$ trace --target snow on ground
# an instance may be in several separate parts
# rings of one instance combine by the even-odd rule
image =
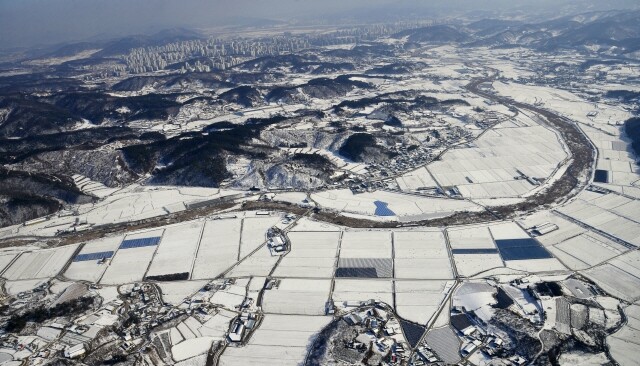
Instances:
[[[146,275],[148,277],[184,273],[191,274],[194,261],[200,241],[204,222],[200,221],[192,221],[185,223],[166,227],[162,238]]]
[[[32,280],[27,280],[11,281],[9,280],[5,282],[4,287],[7,294],[14,296],[22,292],[29,291],[47,282],[50,279],[36,279]]]
[[[99,198],[103,198],[108,196],[112,194],[118,190],[118,188],[112,188],[108,187],[101,183],[93,181],[87,177],[77,174],[72,175],[72,177],[76,186],[83,192],[87,194],[95,196]]]
[[[163,301],[175,305],[179,305],[187,297],[192,295],[197,292],[206,285],[209,281],[173,281],[169,282],[159,282],[155,283],[160,287]]]
[[[360,302],[372,299],[391,305],[393,304],[393,298],[392,281],[384,279],[350,279],[336,278],[332,297],[336,306],[339,308],[345,307],[345,303],[352,301]]]
[[[142,280],[157,248],[157,245],[146,246],[133,248],[119,249],[111,260],[107,269],[101,279],[99,283],[110,285],[131,283]],[[164,229],[152,229],[129,234],[125,238],[125,240],[160,237],[163,235]]]
[[[512,83],[494,82],[493,87],[499,94],[510,97],[517,101],[530,104],[537,104],[543,107],[554,111],[573,120],[589,125],[594,125],[600,128],[610,128],[614,125],[623,122],[632,116],[629,112],[620,107],[606,104],[589,102],[568,91],[550,87],[527,85]],[[597,112],[597,115],[592,117],[586,116],[592,112]]]
[[[635,246],[640,246],[640,223],[637,218],[637,213],[640,209],[640,201],[614,194],[600,195],[595,196],[591,194],[581,194],[577,199],[566,205],[557,209],[558,212],[570,218]]]
[[[189,339],[182,342],[172,347],[171,352],[175,361],[182,361],[208,352],[211,346],[216,339],[213,337],[199,337],[197,338]]]
[[[329,294],[332,282],[330,278],[322,279],[300,279],[289,278],[280,280],[277,287],[265,291],[263,301],[262,308],[265,313],[289,314],[312,315],[324,315]]]
[[[65,272],[64,276],[70,279],[91,281],[92,282],[98,282],[106,270],[108,265],[108,261],[102,261],[99,259],[92,259],[94,260],[72,261],[70,265]],[[94,253],[115,252],[123,239],[122,234],[110,237],[102,238],[86,243],[82,248],[78,254],[81,255],[88,255]]]
[[[254,366],[270,365],[293,366],[298,365],[304,360],[308,345],[314,340],[317,333],[331,321],[333,317],[321,316],[310,316],[266,314],[260,326],[255,332],[244,347],[227,347],[218,361],[220,366]]]
[[[284,256],[275,271],[273,276],[280,277],[310,277],[329,278],[333,277],[338,247],[341,234],[340,232],[289,232],[288,237],[291,243],[291,251],[285,256]]]
[[[453,274],[444,236],[442,232],[438,230],[430,231],[414,231],[404,232],[400,231],[394,232],[393,238],[394,248],[394,264],[395,278],[402,279],[448,279],[453,277]]]
[[[549,178],[568,155],[555,133],[540,125],[531,125],[533,120],[528,120],[529,125],[510,127],[506,124],[501,124],[485,133],[468,147],[455,148],[446,152],[441,159],[430,164],[426,167],[440,187],[456,186],[464,198],[515,198],[524,195],[538,186],[522,178],[522,175],[543,180]]]
[[[97,203],[90,203],[77,206],[77,216],[70,211],[64,211],[46,218],[43,222],[25,226],[21,225],[16,225],[3,229],[0,233],[0,238],[5,238],[20,235],[54,236],[61,230],[73,230],[73,226],[76,221],[86,222],[83,228],[89,228],[94,225],[112,224],[147,219],[185,210],[188,205],[214,200],[224,197],[242,197],[245,192],[212,188],[157,186],[141,186],[137,184],[132,184],[113,193]]]
[[[54,277],[60,273],[77,249],[77,244],[57,248],[40,250],[22,253],[4,272],[2,276],[9,280],[22,280]]]
[[[306,217],[301,217],[296,223],[296,225],[290,231],[296,232],[301,231],[299,232],[312,231],[340,231],[341,229],[340,227],[332,224],[310,219]]]
[[[624,311],[627,318],[627,323],[615,333],[607,337],[607,342],[611,356],[622,366],[633,365],[637,365],[637,355],[640,350],[640,305],[636,303],[625,308]]]
[[[375,202],[382,202],[399,220],[408,221],[448,216],[460,211],[480,211],[481,207],[467,201],[441,198],[432,198],[385,191],[367,192],[354,195],[349,189],[339,189],[318,192],[311,195],[312,199],[323,208],[341,212],[357,214],[375,217],[378,207]]]
[[[213,304],[220,305],[228,309],[233,309],[238,306],[242,304],[247,295],[247,289],[249,284],[250,278],[236,279],[235,283],[226,285],[225,287],[215,292],[209,300]]]
[[[395,288],[396,310],[399,316],[407,320],[421,324],[426,324],[434,315],[450,289],[453,283],[452,281],[425,281],[403,280],[401,281],[395,281]],[[445,312],[449,311],[446,308]]]
[[[224,271],[232,266],[239,258],[240,231],[242,226],[242,219],[236,218],[231,218],[227,219],[213,220],[206,221],[202,236],[195,261],[192,278],[196,279],[209,278],[214,278]]]

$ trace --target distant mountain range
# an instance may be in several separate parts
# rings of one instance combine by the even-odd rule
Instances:
[[[514,47],[518,46],[529,47],[543,51],[554,51],[562,49],[574,49],[580,51],[603,53],[611,55],[624,56],[640,51],[640,11],[609,11],[588,13],[564,17],[539,23],[527,23],[513,20],[491,19],[484,19],[464,25],[437,25],[404,31],[396,34],[395,38],[406,38],[410,42],[439,43],[455,43],[471,46],[504,47]]]

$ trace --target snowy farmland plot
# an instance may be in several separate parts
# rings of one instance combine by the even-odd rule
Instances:
[[[150,263],[157,248],[157,244],[163,235],[164,229],[155,229],[126,235],[124,239],[100,281],[101,284],[123,284],[141,281],[144,277]]]
[[[240,258],[246,256],[258,247],[266,242],[266,233],[268,229],[275,225],[280,221],[281,217],[273,215],[275,216],[257,217],[245,217],[242,227],[242,233],[240,245]]]
[[[340,227],[332,224],[310,219],[306,217],[301,217],[296,223],[296,225],[291,228],[290,232],[303,232],[307,231],[311,232],[334,231],[341,231]]]
[[[119,235],[95,240],[84,244],[78,254],[73,258],[71,263],[64,274],[68,279],[82,280],[94,282],[98,282],[106,270],[109,262],[117,250],[124,236]]]
[[[594,124],[601,128],[607,128],[610,122],[621,122],[631,117],[631,114],[620,106],[614,106],[602,103],[597,104],[597,116],[589,116],[590,112],[594,111],[594,103],[585,100],[568,91],[561,90],[557,88],[511,83],[493,82],[493,88],[500,94],[507,95],[517,101],[531,104],[538,103],[542,103],[544,107],[555,111],[562,115],[584,124]]]
[[[239,260],[239,254],[240,232],[242,225],[242,219],[231,218],[231,219],[210,220],[205,223],[193,270],[192,277],[194,279],[215,278]]]
[[[410,321],[421,324],[426,324],[435,314],[438,308],[444,300],[453,283],[452,281],[428,281],[396,280],[395,287],[396,310],[399,316]],[[449,308],[442,311],[448,312]]]
[[[89,223],[103,224],[139,220],[165,215],[169,212],[175,212],[185,210],[187,205],[228,196],[238,195],[240,192],[229,190],[222,190],[215,188],[178,187],[147,187],[134,184],[107,197],[104,201],[94,205],[85,205],[80,207],[80,215],[86,218]]]
[[[631,257],[623,259],[614,263],[609,262],[580,272],[593,281],[605,291],[615,296],[630,302],[636,301],[640,299],[640,277],[626,271],[630,266],[636,274],[640,266],[637,261],[637,252],[631,252],[636,258]],[[632,263],[633,259],[635,259],[636,263]],[[631,254],[626,254],[622,256],[628,256]]]
[[[163,302],[171,304],[178,305],[187,297],[192,295],[197,292],[206,285],[209,281],[173,281],[169,282],[158,282],[157,284],[161,291]]]
[[[23,253],[3,272],[3,277],[9,280],[22,280],[46,278],[54,277],[60,273],[71,259],[79,245],[69,245],[56,248],[32,251]]]
[[[444,236],[442,232],[438,230],[432,231],[409,231],[405,232],[399,231],[394,232],[393,236],[394,250],[394,262],[395,278],[402,279],[449,279],[453,277],[453,274]]]
[[[240,262],[224,275],[228,277],[265,276],[269,275],[280,257],[278,256],[272,256],[270,250],[264,245],[262,245],[252,254],[247,257],[243,257]]]
[[[588,126],[583,126],[582,128],[598,150],[598,158],[596,168],[596,174],[594,178],[594,183],[605,188],[631,195],[636,198],[640,198],[640,193],[636,183],[640,180],[640,171],[635,163],[636,159],[631,143],[624,138],[621,130],[613,134],[605,133],[598,129]]]
[[[273,276],[280,277],[310,277],[329,278],[333,277],[337,254],[338,247],[341,235],[341,232],[289,232],[288,237],[291,243],[291,251],[285,256],[284,256],[275,271]]]
[[[589,232],[568,239],[560,243],[547,248],[568,267],[575,270],[584,269],[596,265],[619,255],[627,251],[627,248],[595,233]]]
[[[312,315],[324,315],[329,294],[331,287],[331,279],[301,279],[287,278],[280,280],[278,286],[265,291],[263,301],[262,308],[265,313],[289,314]]]
[[[397,178],[396,181],[400,189],[406,191],[419,191],[423,189],[432,189],[438,187],[437,183],[433,178],[429,172],[425,167],[421,167],[421,168],[405,174]]]
[[[228,284],[213,294],[209,300],[210,303],[219,305],[229,309],[233,309],[242,304],[246,297],[250,281],[249,277],[248,278],[236,279],[232,284]]]
[[[339,190],[323,191],[312,194],[312,199],[321,207],[347,214],[348,216],[361,217],[365,216],[369,219],[407,221],[435,218],[448,216],[461,211],[480,211],[481,207],[467,201],[442,198],[425,197],[385,191],[367,192],[354,195],[348,188]]]
[[[146,276],[148,278],[162,280],[162,276],[173,275],[180,275],[182,280],[190,278],[194,260],[202,232],[204,222],[200,221],[195,221],[177,225],[166,227],[163,235]]]
[[[519,197],[538,187],[525,178],[531,178],[542,181],[550,177],[567,155],[556,134],[545,127],[535,126],[496,128],[488,131],[473,143],[472,147],[452,149],[445,154],[441,160],[428,165],[428,170],[441,187],[457,187],[464,198],[498,198]]]
[[[625,242],[631,246],[636,247],[640,246],[640,222],[638,222],[637,213],[640,212],[640,201],[617,195],[618,194],[608,194],[604,195],[588,195],[583,199],[578,199],[563,207],[558,208],[557,211],[569,218],[585,225],[598,231],[603,232]]]
[[[497,224],[491,224],[490,230],[501,257],[504,262],[506,267],[518,270],[536,273],[538,272],[564,270],[567,269],[557,259],[536,240],[531,238],[520,226],[513,222],[505,222]]]
[[[252,336],[246,346],[236,348],[228,347],[222,355],[219,362],[219,366],[252,366],[273,365],[292,366],[299,365],[306,355],[308,346],[315,338],[316,334],[332,321],[332,317],[318,316],[288,315],[266,314],[261,325]]]
[[[458,273],[463,276],[469,277],[494,268],[504,267],[504,263],[501,258],[496,247],[488,227],[483,225],[467,226],[446,229],[451,249]]]
[[[337,307],[341,308],[345,307],[347,302],[360,302],[373,299],[387,304],[393,307],[393,284],[391,280],[383,279],[356,279],[336,278],[335,281],[332,299]]]
[[[335,275],[337,277],[389,278],[393,276],[392,267],[392,251],[391,232],[387,231],[347,231],[343,233],[340,250],[340,256]]]
[[[4,255],[0,255],[0,274],[4,273],[3,272],[7,267],[17,256],[17,254],[2,254]]]
[[[391,231],[345,231],[342,237],[340,255],[341,258],[391,258],[392,250],[391,235]]]

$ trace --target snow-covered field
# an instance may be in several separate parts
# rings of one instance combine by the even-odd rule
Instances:
[[[78,248],[78,244],[55,248],[22,253],[4,272],[2,276],[9,280],[21,280],[47,278],[56,276],[66,265]]]
[[[350,190],[346,189],[322,191],[311,195],[312,199],[321,207],[345,213],[364,215],[370,218],[376,218],[376,201],[384,203],[396,215],[387,217],[396,218],[401,221],[409,221],[449,216],[459,211],[480,211],[481,207],[467,201],[442,198],[431,198],[385,191],[367,192],[354,195]]]
[[[102,262],[98,259],[93,260],[73,261],[64,273],[64,276],[70,279],[79,280],[84,280],[94,282],[98,282],[106,270],[108,265],[108,261]],[[78,254],[81,255],[86,255],[94,253],[109,252],[116,252],[123,239],[122,235],[108,237],[99,239],[86,243],[82,248]]]
[[[444,236],[440,230],[424,231],[395,232],[393,237],[394,241],[394,260],[395,278],[402,279],[451,279],[453,275]]]
[[[395,288],[396,310],[399,316],[405,319],[421,324],[425,324],[431,319],[446,296],[453,283],[450,281],[415,281],[411,280],[407,281],[395,281]],[[444,310],[448,313],[448,308]]]
[[[142,280],[157,249],[157,245],[133,248],[119,249],[115,254],[100,281],[101,284],[123,284],[130,283]],[[131,240],[144,238],[161,237],[165,229],[155,229],[132,234],[128,234],[124,240]]]
[[[183,273],[191,274],[195,256],[200,242],[204,222],[200,221],[193,221],[182,224],[170,226],[165,229],[164,234],[152,261],[146,276],[154,276]]]
[[[324,315],[329,294],[332,282],[330,278],[320,279],[301,279],[287,278],[281,280],[276,288],[265,290],[262,308],[265,313],[288,314],[313,315]]]
[[[393,281],[385,279],[341,279],[339,278],[335,280],[333,295],[333,299],[336,306],[340,308],[345,306],[344,302],[353,301],[357,302],[366,301],[371,299],[379,301],[393,306]]]
[[[578,199],[563,207],[558,208],[558,212],[586,225],[600,231],[631,244],[635,246],[640,246],[640,223],[636,214],[640,211],[640,201],[626,197],[613,194],[604,195],[588,192],[580,195]]]
[[[313,341],[315,335],[333,319],[331,317],[319,316],[289,315],[266,314],[258,330],[253,335],[246,346],[237,348],[231,347],[227,348],[219,360],[219,366],[235,366],[290,365],[294,366],[299,364],[305,357],[308,345]]]
[[[333,277],[339,242],[341,236],[341,232],[289,232],[288,236],[291,242],[291,250],[282,260],[274,272],[274,276],[279,277],[310,277],[329,278]]]
[[[196,257],[192,275],[192,279],[214,278],[234,264],[239,258],[240,231],[242,224],[242,220],[234,218],[206,221]]]
[[[536,188],[537,186],[520,177],[524,174],[528,177],[543,179],[549,178],[567,156],[555,133],[539,125],[519,127],[510,122],[488,131],[479,138],[469,147],[461,147],[450,150],[438,161],[431,163],[427,168],[440,186],[445,187],[457,186],[464,198],[486,198],[519,197]]]
[[[165,215],[185,210],[189,204],[213,200],[224,197],[241,197],[245,192],[229,190],[222,190],[214,188],[156,186],[143,186],[132,184],[107,196],[100,202],[93,204],[84,204],[77,207],[77,215],[69,211],[63,211],[39,223],[27,226],[17,225],[5,228],[0,231],[0,238],[21,235],[54,236],[61,230],[73,230],[73,225],[76,221],[85,222],[84,229],[96,225],[112,224],[136,221]]]
[[[391,258],[392,252],[391,232],[387,231],[347,231],[343,233],[341,244],[340,258]]]
[[[249,254],[259,246],[266,242],[266,233],[269,228],[276,225],[280,221],[281,217],[279,216],[251,217],[246,217],[243,222],[242,229],[242,233],[240,245],[240,256],[241,258]]]

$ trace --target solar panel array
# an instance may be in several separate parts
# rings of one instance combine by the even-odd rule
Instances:
[[[138,248],[140,247],[153,246],[157,245],[160,241],[160,237],[151,237],[147,238],[144,238],[124,240],[121,244],[119,248],[122,249]]]
[[[460,341],[451,327],[447,326],[442,328],[433,329],[428,332],[426,336],[426,342],[442,361],[443,361],[447,364],[455,364],[459,362],[461,358],[459,353],[460,347]]]
[[[337,268],[335,275],[335,277],[344,278],[378,278],[377,272],[375,268],[359,268],[343,267],[341,268]]]
[[[375,201],[374,203],[376,207],[375,214],[375,215],[380,216],[394,216],[396,215],[393,211],[388,208],[388,204],[385,202],[379,201]]]
[[[495,240],[495,241],[503,260],[518,260],[537,259],[554,258],[551,254],[535,240],[530,238],[525,239],[513,239]]]
[[[92,253],[80,254],[75,257],[74,256],[73,262],[99,260],[112,257],[114,253],[113,251],[105,251],[103,252],[98,252]]]
[[[388,278],[392,277],[392,260],[389,258],[340,258],[337,271],[336,272],[336,277],[350,277],[373,278]]]
[[[475,249],[469,248],[462,248],[460,249],[451,249],[452,254],[497,254],[499,250],[492,248],[479,248]]]
[[[601,170],[599,169],[595,171],[594,178],[594,182],[599,183],[608,183],[609,181],[609,172],[606,170]]]
[[[419,325],[415,324],[403,320],[399,320],[404,334],[407,340],[411,346],[413,348],[417,346],[425,331],[425,328]]]

